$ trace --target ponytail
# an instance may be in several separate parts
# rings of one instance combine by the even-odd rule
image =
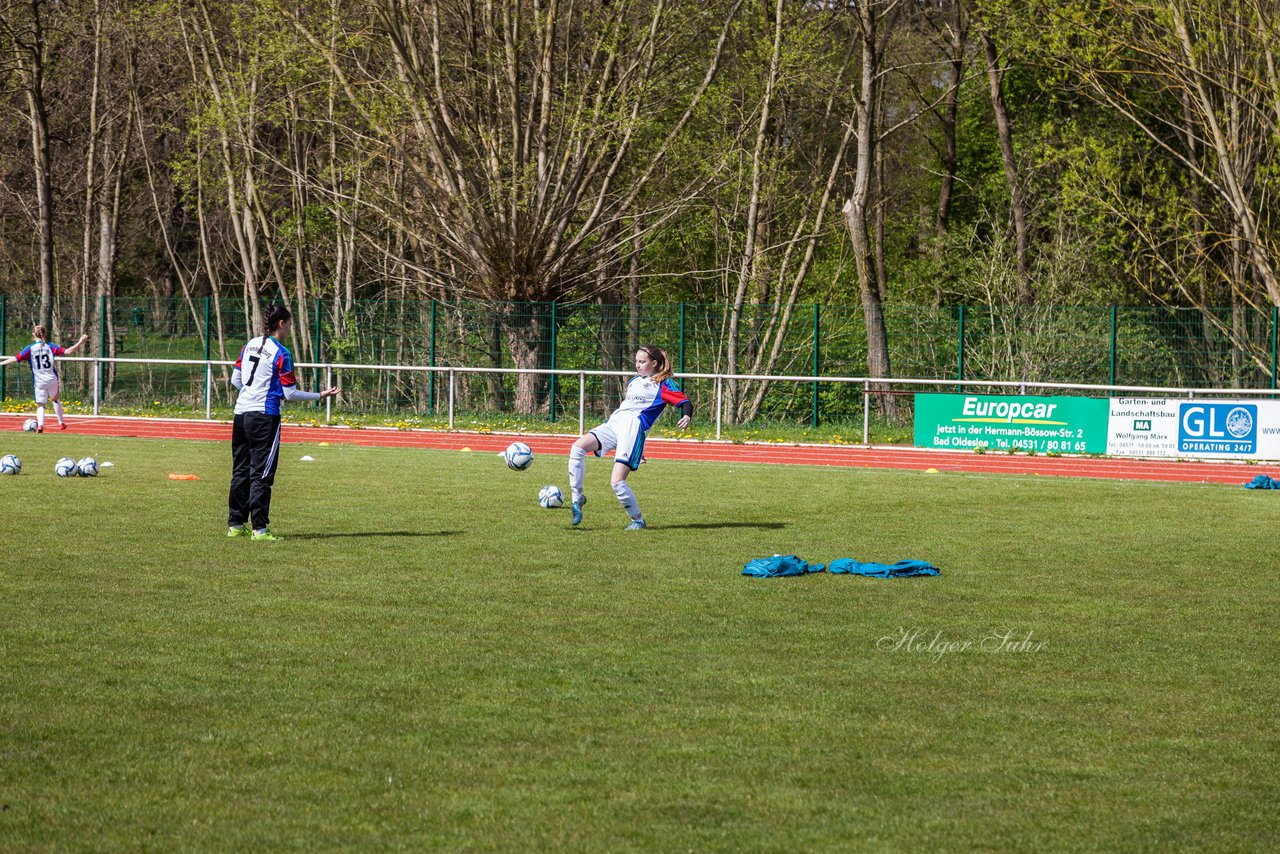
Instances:
[[[280,325],[286,321],[291,320],[292,315],[288,308],[283,305],[274,305],[269,310],[265,318],[266,334],[273,335]]]
[[[655,345],[646,345],[639,348],[655,363],[656,367],[650,378],[654,383],[661,383],[673,375],[670,359],[663,349]]]
[[[264,351],[267,337],[274,335],[282,323],[291,319],[291,312],[282,303],[271,307],[266,314],[264,335],[257,349],[259,355]]]
[[[34,326],[34,337],[41,341],[47,342],[48,335],[45,326],[41,325]]]

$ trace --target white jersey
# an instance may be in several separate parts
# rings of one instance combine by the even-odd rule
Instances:
[[[55,357],[60,357],[65,353],[64,348],[41,341],[36,341],[24,348],[16,357],[18,362],[27,362],[32,372],[33,384],[38,387],[50,385],[58,382],[58,373],[56,367]]]
[[[292,356],[281,343],[269,336],[259,336],[249,341],[242,349],[239,357],[235,363],[235,370],[239,372],[242,384],[234,411],[236,415],[252,412],[279,415],[285,395],[284,387],[296,385]]]
[[[668,404],[677,406],[688,400],[673,380],[668,378],[659,383],[646,376],[637,376],[629,381],[623,402],[610,416],[610,421],[621,420],[638,419],[642,430],[647,431]]]

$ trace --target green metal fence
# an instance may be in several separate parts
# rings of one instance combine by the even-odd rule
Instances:
[[[1277,311],[1273,309],[1014,306],[884,307],[892,375],[912,378],[1200,387],[1276,388]],[[493,303],[470,301],[369,300],[345,310],[327,299],[292,305],[296,319],[290,347],[299,362],[601,370],[627,370],[638,345],[655,343],[667,349],[680,373],[725,373],[730,371],[728,307],[718,304]],[[233,360],[251,331],[251,309],[242,299],[116,299],[59,308],[51,335],[66,346],[84,330],[92,336],[85,354],[140,359]],[[798,306],[784,326],[778,305],[751,305],[742,312],[732,366],[736,373],[864,377],[867,373],[867,333],[859,306]],[[550,420],[576,419],[581,383],[592,415],[616,407],[623,381],[609,377],[457,375],[457,412],[535,412]],[[806,424],[863,417],[860,389],[829,383],[726,383],[727,421],[775,420]],[[100,374],[101,400],[115,406],[205,409],[205,367],[144,363],[113,365]],[[444,376],[434,374],[349,371],[334,378],[344,386],[342,409],[355,412],[440,414],[448,403]],[[28,341],[39,311],[36,297],[0,297],[0,351],[13,355]],[[93,398],[91,366],[64,362],[64,400]],[[7,401],[30,399],[30,374],[21,366],[0,370],[0,395]],[[230,404],[229,371],[218,367],[210,391],[216,406]],[[686,390],[695,400],[711,401],[715,393],[713,381],[689,379]],[[312,389],[326,378],[314,369],[302,375]]]

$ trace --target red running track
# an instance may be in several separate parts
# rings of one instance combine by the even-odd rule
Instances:
[[[667,440],[652,438],[645,443],[646,458],[776,464],[791,464],[971,472],[1202,483],[1241,484],[1252,479],[1261,469],[1240,463],[1185,460],[1104,459],[1072,457],[1032,457],[879,446],[792,445],[777,443],[738,444],[723,441]],[[292,443],[338,443],[382,447],[447,449],[499,452],[516,439],[526,442],[537,453],[567,455],[573,436],[461,433],[385,428],[317,427],[287,424],[282,432],[282,441]],[[230,423],[156,418],[69,416],[67,434],[164,439],[230,441]],[[0,431],[20,431],[25,415],[0,415]],[[46,423],[46,433],[59,433],[53,418]]]

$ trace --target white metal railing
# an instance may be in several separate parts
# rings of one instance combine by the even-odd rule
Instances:
[[[925,387],[977,387],[1015,389],[1024,396],[1028,389],[1105,392],[1110,396],[1123,392],[1144,395],[1185,396],[1273,397],[1280,394],[1280,389],[1227,389],[1091,384],[1019,381],[852,377],[695,373],[682,373],[680,379],[715,380],[716,438],[721,439],[723,420],[723,385],[726,380],[862,385],[863,402],[863,444],[869,444],[870,397],[894,386]],[[325,369],[325,387],[331,387],[333,370],[351,370],[448,374],[448,428],[454,429],[457,374],[528,374],[579,377],[579,432],[585,432],[586,377],[630,377],[635,373],[627,371],[400,365],[377,365],[346,363],[295,363],[295,369]],[[62,361],[93,363],[93,413],[99,414],[102,365],[106,363],[203,366],[205,370],[205,399],[206,419],[212,416],[213,370],[215,366],[232,367],[234,362],[215,360],[153,359],[85,356],[63,356]],[[332,421],[332,397],[326,400],[326,421]]]

